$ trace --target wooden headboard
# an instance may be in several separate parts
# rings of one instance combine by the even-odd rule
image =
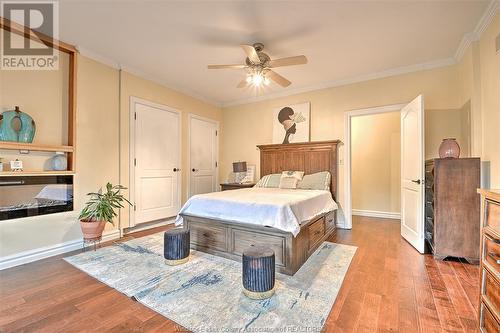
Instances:
[[[299,143],[262,145],[257,146],[260,151],[260,177],[270,174],[279,173],[283,171],[303,171],[308,174],[324,171],[329,171],[331,174],[331,181],[330,188],[333,198],[336,200],[338,176],[337,171],[337,146],[341,143],[338,139],[333,141],[326,141]]]

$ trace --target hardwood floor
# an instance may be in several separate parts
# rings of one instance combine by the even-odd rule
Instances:
[[[428,255],[420,255],[399,236],[399,223],[390,220],[354,217],[353,230],[340,230],[331,241],[358,246],[357,251],[325,326],[325,332],[475,332],[477,325],[478,292],[479,284],[479,267],[459,262],[437,261]],[[66,263],[58,256],[6,270],[0,272],[0,332],[178,332],[183,330],[174,323]],[[136,238],[166,229],[162,227],[151,231],[141,232],[128,236]]]

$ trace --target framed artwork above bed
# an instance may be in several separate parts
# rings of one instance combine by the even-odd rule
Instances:
[[[310,142],[310,105],[309,101],[304,103],[296,104],[280,107],[273,110],[273,144],[281,144],[305,142]]]

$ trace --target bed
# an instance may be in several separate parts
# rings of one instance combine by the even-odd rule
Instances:
[[[189,200],[179,214],[178,222],[182,222],[183,227],[191,230],[191,248],[235,260],[241,260],[241,254],[247,248],[254,245],[264,245],[274,250],[276,258],[276,271],[292,276],[324,240],[336,233],[336,203],[332,206],[329,202],[336,199],[337,179],[337,147],[340,141],[323,141],[318,142],[266,145],[257,146],[260,151],[260,177],[288,170],[304,171],[306,175],[322,171],[329,171],[331,175],[330,182],[330,191],[267,189],[253,188],[219,192]],[[272,221],[268,216],[276,216]],[[326,195],[331,199],[326,201]]]

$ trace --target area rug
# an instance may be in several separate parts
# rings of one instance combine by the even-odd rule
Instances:
[[[277,273],[276,291],[274,296],[266,300],[251,300],[243,296],[241,282],[241,263],[192,250],[190,262],[179,266],[168,266],[164,264],[163,253],[163,233],[153,235],[79,254],[65,259],[66,261],[102,282],[136,300],[189,330],[195,332],[285,332],[320,331],[332,307],[357,247],[324,242],[293,277]]]

